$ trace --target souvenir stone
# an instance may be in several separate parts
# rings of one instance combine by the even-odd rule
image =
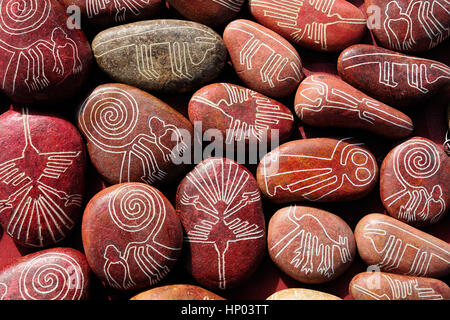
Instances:
[[[207,290],[197,286],[191,285],[168,285],[148,290],[133,297],[129,300],[225,300],[225,299]]]
[[[162,12],[163,6],[161,0],[117,0],[109,1],[101,0],[58,0],[68,8],[73,5],[77,6],[80,10],[82,14],[82,24],[86,22],[88,25],[101,26],[111,25],[140,20],[144,20],[155,17]]]
[[[265,232],[265,224],[260,195],[255,179],[245,167],[229,159],[223,158],[210,158],[203,161],[190,172],[180,184],[177,191],[177,211],[186,233],[186,243],[187,251],[186,264],[189,272],[201,285],[215,289],[227,289],[235,287],[251,276],[258,266],[264,253],[266,237]]]
[[[87,299],[88,291],[90,284],[90,271],[85,256],[78,251],[70,248],[52,248],[24,256],[6,267],[0,272],[0,300],[83,300]]]
[[[304,76],[302,72],[302,62],[295,48],[287,41],[279,35],[263,26],[248,20],[234,20],[225,28],[224,35],[224,41],[229,53],[235,70],[237,74],[248,87],[267,96],[276,97],[283,97],[294,93],[300,82]]]
[[[365,0],[365,4],[367,8],[371,8],[376,7],[380,26],[372,29],[378,43],[382,46],[396,51],[409,52],[422,52],[433,48],[447,39],[450,34],[449,28],[450,24],[449,4],[447,0],[431,0],[426,1],[414,0],[394,0],[390,1],[382,0]]]
[[[149,184],[160,184],[170,182],[186,169],[186,165],[179,164],[175,159],[190,150],[193,133],[193,128],[189,120],[160,100],[149,94],[131,86],[120,84],[105,84],[98,87],[90,94],[80,108],[78,115],[78,126],[87,141],[87,147],[92,163],[103,177],[112,184],[127,182],[143,182]]]
[[[297,115],[303,122],[313,126],[323,126],[353,128],[366,130],[385,137],[394,139],[408,136],[413,130],[413,124],[411,119],[406,115],[395,109],[373,99],[336,77],[325,74],[314,74],[303,80],[298,89],[295,98],[295,111]]]
[[[13,238],[17,243],[29,247],[41,248],[57,243],[65,238],[74,226],[82,212],[85,181],[86,156],[82,138],[75,127],[68,121],[49,115],[34,113],[25,108],[20,111],[10,110],[0,116],[0,224],[5,232]]]
[[[210,26],[218,26],[234,18],[239,12],[245,0],[168,0],[169,4],[177,10],[181,14],[189,20],[195,21]]]
[[[352,299],[357,300],[450,300],[450,288],[443,282],[439,280],[430,278],[416,277],[380,272],[363,272],[355,276],[349,285],[349,292]]]
[[[268,297],[267,300],[343,300],[336,296],[326,293],[314,290],[299,288],[289,288],[277,292]]]
[[[271,140],[273,131],[277,133],[280,141],[284,141],[288,139],[292,132],[294,121],[291,111],[281,103],[260,94],[254,91],[237,85],[226,83],[215,83],[202,88],[194,94],[189,103],[189,118],[192,123],[201,122],[203,133],[211,129],[215,129],[220,130],[225,143],[229,144],[235,142],[266,142]]]
[[[270,220],[268,228],[268,248],[270,257],[279,268],[291,277],[301,282],[315,284],[328,282],[340,276],[350,265],[354,258],[356,250],[355,241],[352,230],[341,218],[326,211],[310,207],[290,206],[277,211]]]
[[[337,139],[327,138],[315,138],[287,142],[264,156],[257,167],[257,179],[259,188],[265,196],[275,203],[284,203],[298,201],[317,201],[322,202],[355,200],[364,197],[373,189],[377,181],[378,167],[374,157],[363,144],[350,138]]]
[[[450,272],[450,244],[389,216],[380,214],[369,214],[360,220],[355,230],[355,237],[357,244],[358,251],[362,259],[369,265],[376,265],[381,271],[406,275],[410,276],[431,277],[439,277],[448,275]]]
[[[278,33],[290,41],[313,50],[322,51],[339,51],[351,45],[359,42],[364,35],[366,30],[366,20],[362,11],[352,4],[346,1],[340,0],[317,0],[313,1],[287,0],[249,0],[250,11],[254,18],[260,23]]]
[[[19,103],[52,102],[69,98],[74,95],[85,80],[91,63],[92,57],[90,46],[80,29],[69,29],[66,24],[68,16],[64,7],[57,0],[5,0],[0,2],[0,59],[1,89],[14,101]]]
[[[87,206],[83,217],[82,228],[83,245],[89,265],[98,278],[102,280],[109,287],[120,290],[137,290],[154,285],[160,281],[168,274],[178,258],[182,247],[183,230],[173,207],[163,194],[153,187],[142,183],[125,183],[112,186],[101,191],[91,199]]]
[[[92,48],[97,62],[100,68],[116,81],[136,86],[142,89],[172,93],[177,92],[186,92],[213,80],[221,71],[225,64],[227,55],[223,41],[217,33],[208,27],[194,22],[179,20],[148,20],[115,27],[103,31],[94,38]]]
[[[419,104],[439,92],[446,86],[450,84],[450,68],[445,64],[435,61],[406,55],[371,45],[354,45],[344,50],[341,54],[338,60],[338,71],[343,80],[373,97],[390,105],[404,107]]]
[[[412,225],[423,226],[435,223],[444,217],[450,205],[450,159],[444,152],[440,146],[427,139],[419,137],[414,137],[395,147],[386,157],[381,167],[380,174],[380,195],[384,206],[390,215],[397,219]]]

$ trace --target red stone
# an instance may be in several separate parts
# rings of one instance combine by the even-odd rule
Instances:
[[[186,233],[186,265],[189,272],[201,285],[215,289],[229,289],[237,286],[252,275],[258,266],[265,250],[266,237],[265,232],[265,225],[260,194],[255,180],[251,173],[243,166],[231,160],[224,158],[208,158],[195,167],[180,184],[177,191],[177,211]]]
[[[382,272],[364,272],[356,275],[349,284],[349,292],[352,299],[357,300],[450,300],[450,288],[442,281],[436,279],[419,277],[414,277]]]
[[[89,44],[81,30],[77,29],[68,29],[67,24],[68,16],[64,7],[57,0],[25,0],[21,1],[5,0],[0,3],[0,59],[1,89],[13,100],[20,103],[51,102],[67,99],[74,95],[85,81],[91,64],[92,56]]]
[[[84,144],[81,136],[75,127],[67,121],[57,117],[41,113],[29,112],[27,108],[20,111],[12,110],[0,115],[0,174],[0,223],[6,233],[12,237],[15,241],[25,246],[42,248],[57,243],[65,238],[74,226],[81,215],[85,185],[85,176],[86,158]]]
[[[197,286],[191,285],[185,285],[179,284],[177,285],[170,285],[154,288],[147,291],[141,293],[131,298],[130,300],[225,300],[225,299],[207,290]]]
[[[305,283],[323,283],[328,282],[340,276],[351,264],[354,258],[356,250],[355,240],[352,231],[345,221],[333,214],[326,211],[310,207],[296,206],[291,206],[280,209],[271,217],[268,228],[268,247],[270,258],[282,271],[298,281]]]
[[[78,127],[86,139],[88,151],[93,164],[98,171],[109,183],[114,184],[126,182],[142,182],[150,184],[164,184],[173,180],[185,171],[187,166],[183,164],[175,164],[174,159],[190,150],[193,133],[193,128],[189,120],[160,100],[146,92],[130,86],[121,84],[105,84],[99,86],[89,95],[80,108],[78,114]],[[177,140],[173,140],[173,135]]]
[[[382,0],[364,0],[369,13],[377,14],[373,23],[379,23],[379,25],[374,25],[372,31],[380,45],[395,51],[408,52],[422,52],[433,48],[447,39],[450,34],[449,28],[450,24],[449,4],[447,0],[394,0],[390,1]],[[376,11],[371,10],[376,7]]]
[[[237,16],[244,3],[244,0],[168,0],[168,3],[187,19],[211,26],[217,26],[221,25]]]
[[[242,142],[267,142],[271,140],[272,136],[272,130],[276,130],[280,141],[284,141],[288,139],[292,132],[294,121],[291,111],[284,105],[255,91],[237,85],[226,83],[216,83],[204,87],[196,92],[192,97],[189,103],[189,118],[192,123],[201,122],[203,135],[207,130],[216,129],[220,131],[223,137],[225,143]]]
[[[232,22],[225,28],[223,36],[224,43],[228,50],[235,70],[237,74],[248,87],[258,92],[271,97],[284,97],[293,93],[304,76],[302,70],[302,62],[296,50],[291,44],[276,33],[263,26],[251,21],[240,19]]]
[[[320,51],[339,51],[351,45],[359,42],[365,34],[366,28],[366,19],[362,11],[352,4],[346,1],[340,0],[315,0],[311,1],[291,0],[250,0],[249,3],[251,13],[258,22],[278,33],[290,41],[310,49]]]
[[[163,194],[154,187],[140,183],[125,183],[112,186],[101,191],[91,199],[87,206],[83,217],[82,228],[83,245],[89,265],[98,278],[104,282],[106,286],[120,290],[138,290],[154,285],[162,280],[170,271],[181,253],[183,234],[182,227],[173,207]]]
[[[86,300],[88,297],[88,292],[90,285],[90,270],[84,255],[78,251],[70,248],[53,248],[27,255],[13,262],[0,271],[0,300]]]
[[[445,89],[450,83],[450,68],[446,65],[437,61],[430,60],[406,55],[371,45],[355,45],[344,50],[341,54],[338,60],[338,71],[343,80],[369,95],[394,107],[403,107],[419,105],[434,95]]]
[[[380,214],[369,214],[359,221],[355,229],[355,237],[359,254],[366,264],[380,269],[381,271],[412,276],[429,277],[442,277],[450,274],[450,244],[389,216]]]
[[[112,1],[98,0],[59,0],[67,9],[69,6],[74,5],[81,9],[82,17],[82,25],[86,23],[91,26],[106,26],[154,18],[158,15],[162,13],[163,6],[161,0],[116,0]]]
[[[303,122],[313,126],[328,127],[337,127],[352,128],[366,130],[385,137],[394,139],[405,137],[412,133],[413,129],[413,125],[412,121],[408,116],[397,110],[371,98],[337,77],[318,73],[310,76],[301,82],[295,97],[295,111],[298,116]]]
[[[287,142],[264,156],[258,166],[257,173],[258,186],[264,195],[275,203],[284,203],[296,201],[313,201],[324,202],[357,200],[368,194],[374,187],[377,181],[378,173],[378,167],[375,158],[362,143],[346,138],[340,140],[329,138],[315,138]]]
[[[421,226],[429,225],[437,222],[445,216],[450,205],[450,158],[443,152],[442,147],[427,139],[419,137],[414,137],[396,146],[384,159],[380,172],[380,195],[384,206],[389,214],[395,218],[412,225]]]

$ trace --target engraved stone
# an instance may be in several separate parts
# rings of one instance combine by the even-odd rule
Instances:
[[[226,300],[219,296],[214,293],[200,287],[193,285],[180,285],[170,285],[154,288],[147,291],[141,293],[131,298],[130,300]]]
[[[91,199],[87,206],[83,217],[82,230],[83,245],[89,265],[98,278],[102,280],[107,286],[120,290],[138,290],[154,285],[162,280],[170,271],[178,258],[181,251],[183,234],[182,227],[173,207],[163,194],[153,187],[142,183],[125,183],[112,186],[101,191]]]
[[[12,237],[16,242],[24,246],[40,248],[52,245],[66,238],[81,215],[85,185],[86,154],[82,138],[76,128],[70,122],[54,116],[41,113],[30,112],[25,108],[20,111],[10,110],[0,116],[0,223],[6,233]]]
[[[265,155],[258,165],[257,174],[258,185],[263,194],[272,201],[276,203],[284,203],[296,201],[315,201],[324,202],[356,200],[366,196],[375,186],[378,175],[378,166],[374,157],[363,144],[350,138],[337,139],[327,138],[312,138],[287,142]]]
[[[227,289],[235,287],[251,276],[258,266],[264,253],[266,239],[264,218],[260,194],[255,180],[251,173],[243,166],[229,159],[223,158],[208,158],[195,167],[180,184],[177,191],[177,211],[186,233],[186,246],[187,250],[186,263],[188,271],[201,285],[215,289]]]
[[[147,90],[169,92],[186,92],[209,82],[219,75],[226,62],[226,49],[220,36],[210,28],[195,22],[180,20],[147,20],[128,24],[111,28],[103,31],[94,38],[92,48],[97,62],[100,68],[116,81],[135,86]]]
[[[299,288],[289,288],[287,289],[281,290],[273,294],[266,299],[269,300],[343,300],[336,296],[327,293],[314,290]]]
[[[396,146],[386,157],[381,167],[380,174],[380,195],[384,206],[389,214],[395,218],[412,225],[421,226],[429,225],[437,222],[445,216],[450,205],[450,158],[443,152],[442,147],[427,139],[419,137],[414,137]]]

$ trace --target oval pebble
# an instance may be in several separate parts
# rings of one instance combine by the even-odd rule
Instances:
[[[202,88],[193,95],[189,103],[189,118],[192,123],[201,122],[203,135],[207,130],[216,129],[220,131],[225,143],[229,144],[235,142],[257,142],[261,143],[270,141],[273,133],[278,135],[280,141],[285,141],[291,135],[294,123],[294,118],[290,110],[282,104],[255,91],[237,85],[226,83],[215,83]]]
[[[90,270],[85,257],[82,253],[71,248],[52,248],[27,255],[20,258],[2,269],[0,273],[0,300],[85,300],[89,297],[90,277]]]
[[[112,186],[101,191],[90,200],[85,210],[82,223],[82,238],[84,248],[89,265],[98,278],[103,281],[106,286],[120,290],[139,290],[156,284],[166,277],[176,262],[181,252],[183,235],[182,227],[173,207],[163,194],[154,187],[140,183],[125,183]]]
[[[85,190],[86,154],[83,140],[76,127],[66,120],[50,114],[31,111],[26,108],[13,108],[0,116],[0,174],[0,224],[6,233],[13,238],[15,242],[27,247],[41,248],[56,244],[66,238],[81,217]]]
[[[402,138],[411,134],[413,130],[413,122],[408,116],[393,108],[371,98],[337,77],[325,74],[318,73],[310,76],[302,81],[297,91],[295,98],[295,111],[298,117],[305,123],[313,126],[326,127],[335,127],[352,128],[364,130],[392,139]]]
[[[314,138],[308,139],[291,141],[283,144],[264,156],[257,167],[257,179],[259,188],[266,197],[276,203],[284,203],[296,201],[315,201],[322,202],[355,200],[364,197],[375,187],[378,175],[378,166],[375,158],[363,144],[350,138],[337,139],[331,138]]]
[[[343,300],[336,296],[327,293],[314,290],[299,288],[290,288],[281,290],[269,296],[266,300]]]
[[[433,224],[445,217],[450,205],[450,159],[445,153],[440,146],[426,138],[414,137],[400,144],[388,153],[382,164],[380,172],[380,196],[383,204],[389,214],[395,218],[415,226],[425,226]]]
[[[78,127],[87,141],[87,147],[92,163],[105,180],[112,184],[127,182],[141,182],[153,185],[161,185],[172,181],[185,171],[187,166],[176,160],[184,154],[189,154],[192,143],[193,131],[192,124],[185,117],[157,98],[145,92],[134,87],[122,84],[105,84],[99,86],[91,92],[79,109],[78,114]]]
[[[92,42],[92,47],[98,66],[115,81],[135,86],[145,90],[173,93],[186,92],[209,82],[219,75],[225,64],[227,55],[225,47],[221,38],[215,31],[204,25],[190,21],[178,20],[148,20],[128,24],[107,29],[99,33]]]
[[[354,276],[349,285],[349,292],[352,299],[357,300],[450,300],[450,288],[442,281],[436,279],[419,277],[414,277],[382,272],[363,272]]]
[[[223,158],[208,158],[196,166],[183,180],[180,184],[177,191],[176,208],[186,234],[186,265],[189,272],[201,285],[214,289],[228,289],[238,286],[251,276],[258,266],[264,254],[266,239],[265,224],[260,194],[255,180],[251,173],[243,166],[229,159]]]
[[[291,277],[301,282],[315,284],[328,282],[340,276],[351,264],[354,258],[356,250],[355,240],[351,229],[342,219],[335,215],[326,211],[310,207],[296,206],[289,206],[277,211],[270,220],[268,228],[268,247],[270,258],[280,269]]]
[[[141,293],[131,298],[130,300],[225,300],[225,299],[207,290],[197,286],[193,285],[176,285],[170,285],[154,288],[147,291]]]
[[[225,44],[228,50],[234,68],[237,74],[248,87],[258,92],[271,97],[284,97],[295,92],[300,82],[304,77],[302,69],[302,63],[299,55],[294,47],[287,41],[279,35],[263,26],[248,20],[241,19],[233,21],[225,27],[223,36]]]
[[[406,275],[410,276],[431,277],[436,278],[448,275],[450,272],[450,244],[389,216],[380,214],[369,214],[360,220],[357,225],[355,231],[355,237],[359,254],[367,265],[379,267],[381,271]]]

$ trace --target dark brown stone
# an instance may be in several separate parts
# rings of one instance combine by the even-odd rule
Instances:
[[[378,173],[378,168],[375,157],[360,143],[349,138],[339,140],[330,138],[315,138],[287,142],[264,156],[258,166],[257,173],[258,186],[264,195],[272,201],[278,203],[284,203],[296,201],[317,201],[322,202],[355,200],[364,197],[373,189],[377,181]]]
[[[154,288],[139,294],[131,298],[130,300],[225,300],[225,299],[207,290],[197,286],[191,285],[183,285],[170,285]]]
[[[14,101],[20,103],[53,102],[67,99],[73,96],[86,79],[92,60],[92,55],[90,47],[82,31],[78,29],[68,29],[67,24],[68,16],[64,7],[57,0],[5,0],[0,3],[0,59],[1,89]]]
[[[85,257],[81,252],[70,248],[53,248],[30,254],[20,258],[4,268],[0,273],[0,300],[84,300],[88,298],[88,292],[90,285],[90,270]]]
[[[85,186],[85,177],[86,157],[84,145],[81,136],[75,127],[70,122],[54,116],[31,112],[27,108],[20,111],[12,110],[0,115],[0,223],[6,233],[12,237],[15,241],[25,246],[41,248],[57,243],[67,236],[81,216]]]
[[[141,182],[159,185],[172,181],[187,169],[185,164],[176,164],[175,159],[184,153],[189,152],[192,144],[193,128],[188,119],[157,98],[139,89],[124,84],[106,84],[98,87],[90,94],[80,108],[78,115],[78,127],[86,139],[88,151],[93,164],[101,175],[109,182],[113,184],[125,182]]]
[[[437,222],[445,216],[450,205],[450,159],[444,152],[440,146],[427,139],[419,137],[414,137],[396,146],[384,159],[380,172],[380,196],[384,206],[389,214],[395,218],[412,225],[421,226],[429,225]]]
[[[271,259],[282,271],[298,281],[305,283],[323,283],[328,282],[340,276],[351,264],[355,256],[356,246],[352,230],[342,219],[335,215],[326,211],[310,207],[296,206],[289,206],[277,211],[270,220],[268,228],[268,248]]]
[[[450,34],[450,23],[449,4],[447,0],[428,0],[424,1],[420,0],[365,0],[365,5],[372,14],[376,15],[374,23],[379,23],[379,26],[373,26],[372,31],[380,45],[392,50],[404,52],[422,52],[433,48],[447,39]]]
[[[443,282],[437,279],[418,277],[414,277],[382,272],[364,272],[356,275],[349,284],[349,292],[351,297],[355,300],[450,300],[450,288]]]
[[[173,207],[163,194],[153,187],[142,183],[125,183],[112,186],[103,190],[93,197],[87,205],[83,218],[82,229],[83,245],[89,265],[98,278],[102,280],[107,286],[121,290],[138,290],[154,285],[162,280],[171,270],[181,252],[183,235],[182,227]]]
[[[244,0],[168,0],[168,3],[173,7],[181,14],[189,20],[195,21],[201,23],[211,26],[219,26],[232,19],[238,14],[244,4]]]
[[[412,121],[408,116],[393,108],[371,98],[337,77],[321,73],[310,76],[301,82],[295,97],[295,111],[297,115],[303,122],[313,126],[328,127],[335,127],[352,128],[366,130],[385,137],[394,139],[405,137],[411,134],[413,130],[413,125]]]
[[[235,70],[237,74],[248,87],[262,94],[273,97],[284,97],[293,93],[304,76],[302,70],[302,62],[295,48],[286,40],[276,33],[269,29],[252,21],[240,19],[234,21],[227,25],[224,31],[224,41],[229,53]]]
[[[355,229],[355,237],[359,254],[366,264],[380,269],[381,271],[412,276],[429,277],[442,277],[450,274],[450,244],[387,215],[377,214],[369,214],[360,220]]]
[[[209,82],[219,75],[225,64],[227,55],[226,49],[220,36],[213,30],[208,27],[195,22],[180,20],[148,20],[111,28],[101,32],[93,39],[92,48],[97,62],[100,68],[116,81],[135,86],[145,90],[160,91],[169,93],[190,91],[197,87]]]
[[[201,285],[215,289],[229,289],[237,286],[250,277],[258,266],[264,253],[266,240],[265,225],[260,194],[255,180],[251,173],[243,166],[229,159],[223,158],[208,158],[195,167],[180,184],[177,191],[177,211],[186,233],[186,263],[188,271]]]
[[[189,103],[189,118],[192,123],[201,122],[203,135],[207,130],[214,129],[220,130],[226,144],[237,142],[257,142],[261,143],[270,141],[272,137],[272,132],[276,130],[280,141],[284,141],[288,139],[292,132],[294,121],[291,111],[284,105],[255,91],[237,85],[226,83],[216,83],[204,87],[196,92],[192,97]]]
[[[441,62],[406,55],[371,45],[354,45],[344,50],[341,54],[338,60],[338,71],[343,80],[369,95],[394,107],[404,107],[418,105],[428,99],[442,90],[450,84],[450,68]]]
[[[347,1],[339,0],[315,0],[311,1],[291,0],[249,0],[250,11],[254,18],[260,23],[278,33],[290,41],[313,50],[324,51],[339,51],[351,45],[359,42],[364,35],[366,30],[366,19],[362,11],[352,4]]]

